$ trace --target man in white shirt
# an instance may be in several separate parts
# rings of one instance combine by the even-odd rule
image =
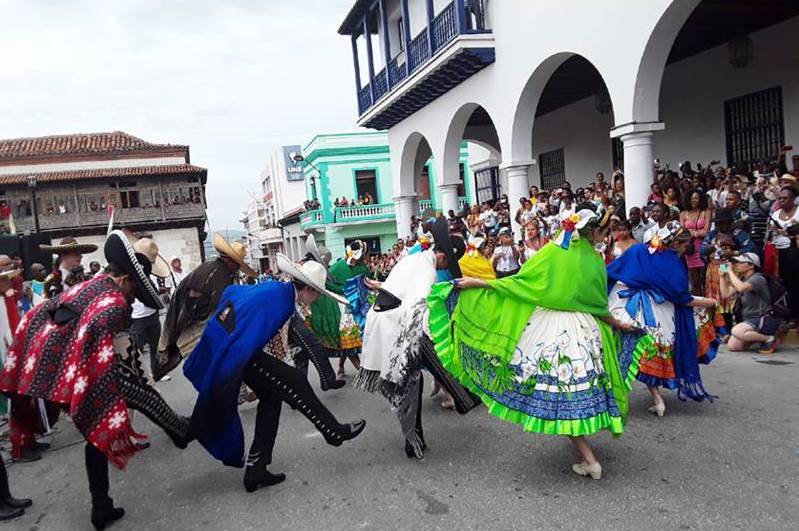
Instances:
[[[497,214],[490,205],[483,205],[484,210],[480,215],[480,219],[483,224],[485,228],[485,232],[490,235],[495,235],[497,230]]]
[[[652,221],[654,222],[646,231],[643,236],[643,242],[648,242],[660,228],[665,227],[669,219],[668,207],[662,203],[656,203],[652,208]]]
[[[171,258],[170,263],[170,276],[166,280],[166,285],[169,290],[169,294],[172,295],[174,291],[188,274],[188,273],[183,270],[181,258],[176,256]]]

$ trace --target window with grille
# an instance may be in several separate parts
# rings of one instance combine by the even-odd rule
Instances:
[[[783,101],[781,87],[778,86],[725,101],[725,125],[728,165],[735,167],[739,173],[751,173],[762,162],[767,163],[775,160],[784,143]]]
[[[495,166],[476,171],[474,175],[476,195],[478,204],[482,204],[486,202],[493,202],[497,200],[501,192],[500,187],[499,168]]]
[[[560,187],[565,180],[565,161],[563,148],[559,148],[539,155],[538,160],[542,189],[551,190]]]
[[[612,138],[612,156],[614,172],[617,169],[623,171],[624,167],[624,153],[623,142],[618,138]]]

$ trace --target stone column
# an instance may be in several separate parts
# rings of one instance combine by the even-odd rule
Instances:
[[[653,132],[640,132],[621,136],[624,150],[625,201],[628,214],[631,207],[642,207],[646,205],[653,179]]]
[[[458,184],[443,184],[439,186],[441,191],[442,203],[442,210],[444,215],[446,216],[450,209],[457,213],[459,209],[458,206]]]
[[[510,210],[511,224],[514,235],[514,241],[518,241],[521,237],[521,228],[515,219],[516,211],[518,208],[520,197],[528,197],[529,193],[529,169],[532,164],[516,164],[505,167],[505,170],[508,177],[508,189],[507,193]]]
[[[418,202],[416,194],[411,194],[394,197],[395,207],[395,214],[397,225],[397,234],[398,238],[407,238],[410,234],[410,227],[411,217],[418,211]]]

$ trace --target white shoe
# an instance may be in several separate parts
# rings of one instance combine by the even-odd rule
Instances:
[[[663,417],[665,413],[666,408],[665,401],[661,400],[650,407],[648,409],[649,412],[658,416],[659,417]]]
[[[589,464],[585,462],[581,462],[576,464],[572,465],[572,471],[576,474],[582,476],[590,476],[592,479],[597,480],[601,479],[602,471],[601,463],[597,462],[593,464]]]
[[[159,381],[160,382],[166,382],[171,381],[172,377],[168,375],[164,375]]]

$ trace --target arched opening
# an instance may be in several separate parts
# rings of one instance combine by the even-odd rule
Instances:
[[[442,160],[436,166],[437,176],[436,180],[441,196],[441,204],[443,212],[454,211],[462,211],[467,205],[496,201],[502,193],[502,184],[499,177],[499,166],[502,160],[500,143],[496,128],[490,115],[484,107],[476,103],[468,103],[461,106],[451,120],[446,135]]]
[[[675,2],[666,11],[653,32],[642,59],[637,76],[633,115],[637,121],[662,120],[666,130],[653,135],[654,155],[661,161],[663,170],[667,166],[676,171],[682,162],[691,161],[692,170],[718,160],[738,173],[751,175],[756,171],[767,171],[774,167],[782,147],[799,141],[799,78],[795,55],[787,52],[799,31],[799,3],[778,0],[734,1],[703,0],[688,2]],[[791,157],[788,153],[788,169],[792,168]]]

